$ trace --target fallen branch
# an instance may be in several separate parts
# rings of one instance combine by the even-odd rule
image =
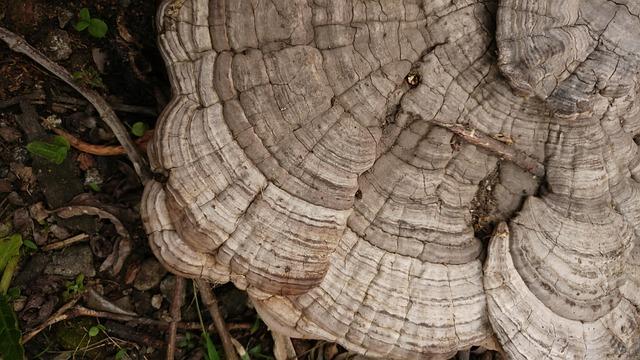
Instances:
[[[3,109],[12,106],[18,105],[21,100],[25,99],[33,104],[42,105],[48,104],[47,95],[41,90],[36,90],[35,92],[22,96],[18,96],[5,100],[0,101],[0,109]],[[112,100],[108,100],[109,104],[114,111],[118,112],[136,114],[157,117],[157,112],[154,108],[143,106],[125,104]],[[51,102],[52,107],[57,107],[67,109],[75,109],[79,107],[89,105],[88,101],[69,96],[59,95],[53,95]]]
[[[76,304],[80,297],[76,297],[66,303],[44,322],[26,334],[22,335],[22,344],[26,343],[46,328],[56,323],[70,318],[68,310],[72,308]]]
[[[94,310],[85,307],[81,305],[74,306],[77,300],[75,300],[64,305],[54,314],[44,322],[23,336],[23,343],[26,343],[47,327],[64,320],[68,320],[79,317],[89,317],[105,319],[129,323],[130,325],[143,326],[153,326],[164,330],[169,328],[172,323],[165,321],[152,319],[134,316]],[[198,330],[202,328],[199,323],[191,322],[178,322],[177,328],[183,330]]]
[[[206,281],[202,279],[197,279],[195,281],[199,290],[200,295],[204,305],[207,307],[212,317],[214,325],[221,340],[226,355],[226,359],[231,360],[239,360],[239,359],[227,328],[222,315],[218,306],[218,303],[215,295]]]
[[[175,282],[170,310],[171,320],[168,332],[168,338],[166,356],[166,360],[173,360],[175,357],[175,352],[177,329],[177,325],[181,318],[181,311],[185,282],[185,278],[178,276],[175,277]]]
[[[456,124],[451,124],[437,123],[435,125],[449,130],[467,142],[471,144],[493,153],[502,159],[509,161],[537,177],[542,178],[545,174],[545,168],[543,164],[526,153],[515,148],[504,142],[498,140],[477,130],[468,128],[462,125]]]
[[[3,27],[0,27],[0,37],[9,47],[13,51],[24,54],[36,62],[68,84],[77,91],[91,103],[104,121],[112,131],[125,150],[143,184],[152,178],[148,165],[129,136],[128,132],[106,100],[95,91],[87,88],[77,83],[66,69],[52,61],[39,51],[30,45],[21,37],[15,34]]]
[[[104,324],[108,330],[108,335],[116,337],[120,339],[124,339],[128,342],[139,344],[143,344],[146,346],[150,346],[157,349],[160,349],[164,347],[164,342],[153,337],[147,334],[136,331],[127,325],[123,325],[113,321],[108,321]]]
[[[76,243],[85,241],[89,239],[89,235],[83,233],[80,234],[76,235],[66,239],[43,246],[41,248],[42,251],[50,251],[60,249],[71,245]]]
[[[124,147],[120,145],[96,145],[85,142],[77,138],[73,135],[59,128],[54,128],[51,130],[58,135],[63,137],[69,142],[71,146],[82,152],[99,156],[112,156],[125,155],[126,151]],[[137,145],[141,151],[145,151],[147,142],[153,137],[153,131],[149,131],[144,134],[144,136],[136,140]]]
[[[111,267],[111,272],[114,276],[119,273],[124,265],[125,261],[131,252],[132,248],[132,241],[129,233],[119,219],[114,215],[109,212],[93,206],[78,205],[76,206],[66,206],[48,212],[64,219],[82,215],[88,215],[97,216],[101,219],[107,219],[111,221],[120,237],[113,250],[100,266],[100,271],[104,271]]]

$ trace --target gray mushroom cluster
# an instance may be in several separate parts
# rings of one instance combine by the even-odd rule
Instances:
[[[141,209],[154,254],[174,273],[221,283],[230,281],[250,294],[260,314],[270,327],[290,336],[328,339],[367,356],[402,359],[447,358],[457,351],[488,342],[494,335],[510,359],[637,359],[640,355],[640,198],[640,154],[634,138],[640,134],[639,74],[640,70],[640,1],[624,0],[165,0],[158,13],[159,40],[175,96],[161,117],[149,152],[154,171],[165,174],[167,181],[147,184]],[[451,130],[454,125],[499,141],[503,146],[538,162],[545,172],[540,177],[485,143],[471,143]],[[488,244],[473,231],[478,226],[478,205],[488,200],[496,228]]]

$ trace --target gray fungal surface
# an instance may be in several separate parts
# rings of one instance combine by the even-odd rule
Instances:
[[[640,349],[640,251],[636,246],[640,232],[640,156],[634,139],[640,132],[639,92],[640,2],[633,0],[499,0],[165,0],[158,13],[159,40],[175,95],[159,121],[149,152],[154,171],[167,175],[166,183],[152,182],[145,187],[142,213],[155,255],[174,273],[221,283],[230,281],[250,294],[262,318],[273,328],[292,337],[323,338],[372,357],[405,359],[446,358],[461,349],[490,343],[494,335],[509,359],[638,359]],[[479,223],[488,216],[497,225],[490,242],[480,236]],[[523,163],[522,158],[543,168],[542,176]]]

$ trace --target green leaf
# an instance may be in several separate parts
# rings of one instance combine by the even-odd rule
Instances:
[[[79,14],[79,19],[89,21],[91,17],[90,18],[90,13],[88,8],[85,7],[85,8],[80,9]]]
[[[20,258],[19,254],[11,258],[8,262],[0,278],[0,295],[5,295],[9,287],[15,271],[18,265]]]
[[[67,155],[70,145],[66,139],[60,136],[55,136],[50,142],[36,141],[30,142],[26,147],[31,154],[45,159],[58,165],[63,163]]]
[[[147,124],[143,122],[137,122],[132,125],[131,130],[132,134],[139,137],[143,136],[148,129],[149,128]]]
[[[101,192],[101,188],[100,185],[94,182],[92,182],[87,184],[88,187],[95,192]]]
[[[19,250],[23,243],[21,234],[15,234],[7,238],[0,239],[0,272],[4,269],[12,258],[19,256]]]
[[[84,30],[89,27],[90,23],[88,20],[81,20],[74,24],[74,29],[80,32]]]
[[[0,296],[0,358],[7,360],[24,360],[24,350],[21,344],[21,333],[18,324],[18,322],[12,307],[5,296]]]
[[[96,326],[91,326],[93,327],[89,328],[89,336],[92,337],[96,337],[100,332],[100,328]]]
[[[126,359],[124,358],[128,355],[127,353],[127,349],[125,348],[121,348],[115,355],[114,360],[119,360]]]
[[[7,293],[8,301],[12,301],[17,298],[20,297],[21,293],[21,288],[19,287],[13,287],[9,289],[8,289]]]
[[[205,347],[207,351],[204,357],[208,360],[220,360],[220,357],[218,352],[215,346],[208,333],[209,332],[203,331],[202,335],[204,339],[205,345]]]
[[[256,318],[250,329],[250,334],[255,334],[260,328],[261,321],[259,317],[256,317]]]
[[[27,239],[28,240],[24,240],[23,243],[25,247],[30,249],[33,250],[37,250],[38,248],[36,244],[32,241]]]
[[[92,18],[89,25],[88,30],[90,35],[96,38],[102,38],[106,35],[108,28],[107,24],[102,20],[96,18]]]
[[[62,147],[65,147],[68,151],[71,147],[71,146],[68,140],[65,138],[61,136],[55,135],[57,136],[54,136],[51,142]]]

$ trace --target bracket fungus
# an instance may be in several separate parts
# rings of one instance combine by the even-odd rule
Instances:
[[[166,183],[151,181],[146,187],[141,210],[152,248],[159,259],[176,274],[221,283],[230,281],[250,294],[262,318],[273,328],[292,337],[319,338],[335,341],[349,349],[373,357],[407,359],[446,358],[461,350],[485,343],[495,336],[509,359],[638,359],[640,349],[640,250],[635,246],[640,238],[640,154],[634,139],[640,132],[640,102],[637,97],[640,54],[640,2],[633,0],[313,0],[164,0],[158,12],[159,41],[175,95],[160,119],[149,152],[154,171],[166,174]],[[477,229],[483,216],[498,224],[489,244]]]

